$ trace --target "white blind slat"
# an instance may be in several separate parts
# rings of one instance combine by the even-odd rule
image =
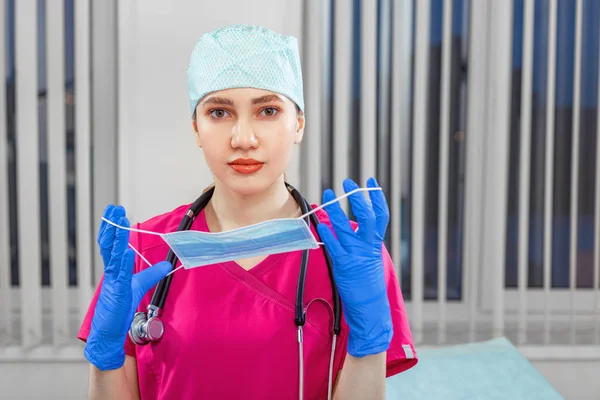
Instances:
[[[38,115],[37,25],[31,22],[37,20],[37,0],[20,0],[15,2],[15,49],[16,81],[16,113],[18,212],[19,265],[21,298],[21,335],[23,347],[29,348],[39,344],[42,337],[41,284],[40,217],[39,138]]]
[[[330,147],[330,139],[334,133],[332,128],[334,119],[334,107],[333,103],[334,93],[333,79],[330,78],[334,69],[333,60],[333,54],[334,38],[330,35],[333,16],[333,0],[327,1],[321,3],[323,8],[323,38],[321,51],[323,74],[323,110],[321,124],[323,135],[320,142],[321,147],[320,154],[320,158],[327,154],[326,163],[322,161],[320,166],[321,170],[319,178],[318,201],[320,205],[322,198],[322,192],[324,180],[330,181],[333,174],[333,166],[331,162],[331,157],[334,153]]]
[[[75,67],[75,140],[76,144],[75,153],[76,186],[77,228],[77,258],[78,284],[80,295],[80,315],[82,320],[87,310],[92,297],[92,291],[91,272],[93,267],[92,262],[91,209],[90,154],[91,142],[90,113],[90,57],[89,53],[90,27],[90,7],[89,0],[75,0],[75,7]]]
[[[307,0],[306,5],[306,15],[305,22],[311,26],[305,26],[306,37],[305,56],[305,65],[306,75],[305,79],[306,107],[306,124],[302,147],[303,172],[302,177],[302,185],[305,198],[311,203],[321,204],[321,193],[321,143],[324,132],[321,122],[323,117],[323,108],[325,104],[324,93],[325,80],[324,71],[324,54],[321,47],[325,36],[329,31],[325,29],[325,23],[324,19],[326,3],[320,0]]]
[[[304,193],[304,189],[302,185],[302,146],[294,146],[292,152],[292,158],[289,163],[286,175],[290,183],[297,185],[300,191]],[[303,18],[298,18],[290,21],[285,27],[282,33],[291,35],[297,38],[299,50],[300,54],[303,50],[304,46],[303,28],[301,22]],[[304,6],[303,2],[290,2],[287,6],[287,12],[293,15],[302,15]],[[301,53],[300,58],[303,57]]]
[[[0,338],[0,345],[6,344],[12,336],[10,282],[10,272],[11,260],[9,222],[9,202],[8,179],[5,178],[8,176],[7,142],[6,89],[6,68],[5,51],[0,51],[0,176],[3,177],[0,181]],[[5,0],[0,0],[0,21],[6,21],[6,4]],[[5,34],[6,29],[0,29],[0,43],[6,43],[7,38]]]
[[[402,281],[401,251],[402,253],[401,243],[402,239],[401,234],[401,210],[402,195],[401,174],[401,123],[400,112],[392,113],[390,131],[391,153],[396,156],[391,158],[390,163],[391,166],[390,175],[391,184],[390,189],[390,221],[391,253],[400,285]],[[392,29],[392,51],[391,96],[391,109],[396,110],[401,110],[402,88],[402,50],[404,45],[402,27],[401,21],[403,9],[405,5],[404,1],[398,1],[392,5],[393,18]]]
[[[131,170],[138,163],[133,140],[138,114],[138,104],[130,100],[129,93],[136,93],[137,80],[132,72],[137,69],[130,66],[138,66],[137,46],[138,22],[139,14],[137,10],[138,3],[129,1],[117,3],[118,36],[117,57],[118,61],[117,68],[118,83],[117,87],[118,97],[118,140],[119,144],[117,149],[118,159],[117,171],[120,171],[117,192],[118,203],[124,206],[131,221],[137,220],[135,202],[135,194],[137,190],[134,174],[123,172]]]
[[[594,312],[596,316],[594,330],[594,344],[599,344],[600,340],[600,306],[599,302],[600,298],[600,79],[598,79],[597,121],[596,132],[596,150],[595,193],[595,211],[594,234],[594,271],[593,275],[594,301]],[[599,59],[600,57],[600,50],[599,52]]]
[[[483,167],[484,157],[483,136],[481,132],[485,131],[487,82],[485,72],[487,68],[488,35],[486,22],[489,18],[488,2],[474,2],[469,4],[471,11],[471,16],[469,20],[469,50],[468,63],[469,77],[467,101],[468,107],[466,138],[466,177],[465,220],[463,285],[466,289],[464,294],[469,310],[469,341],[476,340],[475,333],[478,320],[478,312],[480,281],[480,273],[482,253],[482,238],[481,221],[483,213],[482,203],[483,193]]]
[[[512,65],[512,3],[501,0],[497,0],[491,3],[493,17],[492,22],[492,40],[491,47],[493,51],[490,55],[490,76],[494,77],[490,89],[492,94],[489,105],[490,109],[487,120],[488,127],[487,132],[488,150],[486,154],[486,169],[488,174],[485,185],[486,189],[485,232],[484,244],[485,256],[483,263],[490,267],[488,277],[493,289],[493,300],[492,315],[493,333],[495,337],[503,335],[504,329],[504,307],[505,245],[506,241],[505,232],[507,211],[506,206],[507,200],[506,191],[508,187],[508,151],[510,124],[511,83]]]
[[[553,218],[554,161],[555,92],[556,84],[556,39],[557,17],[557,0],[549,0],[548,46],[547,75],[546,121],[545,175],[544,232],[544,306],[544,343],[548,344],[550,340],[550,324],[551,304],[550,300],[551,282],[552,256]]]
[[[438,248],[438,306],[439,310],[438,327],[438,342],[443,344],[446,340],[446,308],[447,262],[448,248],[447,244],[448,238],[448,186],[450,119],[450,110],[451,100],[450,96],[452,43],[452,1],[447,1],[443,3],[442,68],[441,102],[440,121],[439,186],[439,197],[438,202],[439,212],[438,219],[439,223]]]
[[[381,0],[379,14],[379,53],[378,57],[380,66],[377,72],[378,101],[377,118],[377,128],[378,142],[375,143],[376,147],[376,154],[373,155],[376,166],[376,177],[386,193],[388,203],[389,205],[391,188],[394,183],[390,181],[390,172],[391,162],[389,153],[391,144],[391,129],[390,122],[391,100],[391,74],[390,67],[391,53],[390,44],[392,40],[392,26],[390,17],[392,14],[392,5],[390,0]]]
[[[67,297],[68,281],[68,247],[66,181],[66,134],[65,107],[64,16],[64,2],[47,7],[47,73],[48,141],[49,210],[53,210],[49,214],[49,235],[51,278],[53,301],[53,324],[54,344],[60,344],[68,338],[68,301]]]
[[[362,30],[361,35],[361,79],[360,120],[360,179],[359,186],[365,186],[366,182],[369,177],[376,177],[377,141],[377,31],[377,0],[362,0],[361,5],[361,26]]]
[[[424,259],[425,191],[426,151],[428,87],[429,55],[430,0],[424,0],[416,3],[416,16],[414,105],[413,158],[412,183],[412,249],[411,284],[412,324],[414,330],[416,344],[421,342],[423,333],[423,305]]]
[[[344,193],[343,180],[349,177],[350,153],[350,133],[352,128],[350,122],[352,99],[351,89],[352,85],[352,7],[343,6],[334,8],[334,27],[335,31],[334,38],[334,92],[333,107],[334,125],[333,154],[334,158],[333,173],[333,188],[338,196]],[[343,208],[347,213],[349,209],[347,200],[340,203]]]
[[[575,333],[576,329],[575,312],[575,298],[577,275],[577,255],[578,251],[577,242],[579,187],[579,156],[580,134],[581,86],[582,26],[583,0],[576,0],[575,44],[573,108],[572,131],[572,144],[570,203],[570,235],[569,268],[569,283],[571,296],[570,333],[571,343],[575,344]]]
[[[529,214],[530,192],[530,164],[531,142],[531,106],[533,63],[534,2],[535,0],[526,0],[524,4],[524,16],[523,23],[524,27],[522,56],[523,60],[521,88],[521,114],[520,137],[519,186],[518,264],[519,315],[519,343],[524,343],[526,339],[527,313],[527,286],[529,247]]]
[[[391,177],[392,185],[390,213],[392,218],[390,222],[393,260],[397,271],[399,281],[402,282],[402,237],[401,233],[402,221],[402,192],[406,180],[403,176],[403,171],[409,169],[402,166],[408,166],[408,140],[410,128],[411,102],[410,87],[412,79],[411,57],[412,59],[413,4],[412,0],[400,0],[392,3],[394,19],[393,24],[392,67],[392,103],[391,140],[392,151],[391,166]]]
[[[93,18],[90,34],[91,35],[90,58],[91,82],[90,100],[91,104],[91,131],[100,133],[91,136],[91,146],[93,150],[91,179],[93,183],[91,212],[93,216],[91,227],[93,233],[98,232],[101,222],[100,218],[108,204],[117,204],[117,183],[124,174],[118,174],[117,156],[116,151],[119,145],[117,85],[117,52],[120,36],[120,32],[116,29],[117,7],[117,1],[90,1],[90,14]],[[98,282],[103,272],[104,265],[99,251],[92,251],[93,281]]]

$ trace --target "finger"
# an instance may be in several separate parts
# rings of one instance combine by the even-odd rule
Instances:
[[[338,201],[333,203],[324,207],[324,208],[327,213],[334,231],[341,245],[344,246],[348,244],[348,240],[347,239],[356,236],[349,221],[345,213],[342,209]],[[323,194],[323,204],[331,201],[335,199],[337,195],[330,189],[326,189]]]
[[[371,206],[363,193],[359,191],[350,195],[349,199],[353,212],[356,217],[359,227],[358,236],[364,240],[369,242],[373,240],[375,232],[375,215]],[[360,187],[353,181],[347,178],[343,183],[344,191],[348,193]]]
[[[111,221],[117,223],[118,225],[118,221],[123,217],[126,217],[126,212],[124,208],[124,207],[119,205],[119,206],[114,207],[113,213],[111,219]],[[115,229],[119,229],[109,224],[108,225]]]
[[[102,219],[99,230],[97,240],[100,250],[101,255],[106,266],[110,258],[110,253],[112,240],[109,241],[108,238],[110,235],[108,228],[112,228],[112,226]],[[110,203],[105,209],[103,216],[103,218],[110,220],[112,216],[115,207]]]
[[[98,240],[99,244],[107,228],[107,227],[111,225],[109,224],[103,220],[102,221],[99,228],[98,236]],[[113,211],[115,207],[113,204],[109,204],[105,209],[104,213],[103,214],[103,218],[110,220]]]
[[[371,201],[375,215],[376,222],[375,222],[377,234],[381,240],[385,235],[386,230],[389,222],[389,208],[383,190],[379,190],[375,191],[370,191],[369,193]],[[367,182],[367,187],[372,188],[380,188],[375,178],[369,178]]]
[[[123,283],[126,287],[130,287],[133,275],[135,258],[135,254],[132,249],[126,249],[121,257],[121,261],[119,267],[118,280]]]
[[[115,236],[112,247],[111,254],[111,262],[106,266],[105,271],[107,274],[118,275],[121,264],[121,261],[124,254],[128,247],[129,239],[129,231],[125,229],[116,229]],[[130,223],[126,217],[121,217],[117,222],[120,226],[128,228]]]
[[[323,223],[319,223],[316,227],[321,240],[332,259],[333,260],[338,259],[343,254],[344,250],[338,240],[329,226]]]
[[[103,220],[102,220],[98,236],[98,242],[102,249],[107,247],[112,248],[112,244],[114,240],[114,234],[116,229],[114,226]],[[120,206],[108,205],[103,216],[103,217],[109,221],[114,222],[118,221],[121,217],[125,216],[125,210]]]
[[[115,239],[115,235],[118,228],[104,221],[102,221],[105,227],[103,233],[100,234],[98,240],[100,248],[100,252],[104,262],[104,266],[110,263],[112,249]],[[110,207],[110,214],[107,216],[105,211],[105,218],[112,222],[118,223],[121,217],[125,217],[125,209],[121,206],[110,206],[106,208],[108,209]]]
[[[172,263],[165,261],[163,261],[158,263],[143,270],[135,275],[138,287],[141,293],[139,293],[140,299],[153,287],[172,270]]]

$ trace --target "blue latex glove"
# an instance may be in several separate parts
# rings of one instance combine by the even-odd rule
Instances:
[[[124,347],[126,336],[135,312],[144,295],[172,270],[170,262],[164,261],[133,275],[135,252],[128,248],[129,238],[129,231],[117,228],[103,221],[99,229],[98,242],[104,265],[104,277],[91,325],[91,329],[84,351],[84,355],[87,360],[101,370],[119,369],[125,362],[125,352]],[[129,227],[129,222],[125,215],[125,210],[120,206],[109,205],[105,210],[104,217],[112,222],[124,227]]]
[[[389,220],[389,213],[384,194],[381,190],[369,191],[371,205],[367,200],[363,192],[357,192],[348,197],[359,226],[356,232],[352,229],[350,222],[338,202],[325,207],[336,236],[326,224],[319,224],[317,228],[320,236],[331,257],[334,276],[340,296],[345,317],[349,327],[349,334],[347,350],[351,356],[360,357],[380,353],[388,349],[393,335],[393,328],[389,303],[386,287],[382,254],[383,239]],[[358,188],[357,184],[347,178],[342,184],[346,193]],[[336,198],[335,193],[329,189],[323,193],[323,204]],[[374,178],[370,178],[366,185],[372,188],[379,187]]]

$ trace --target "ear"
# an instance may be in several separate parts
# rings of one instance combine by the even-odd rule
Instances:
[[[294,138],[294,142],[295,144],[299,144],[302,140],[304,132],[305,122],[305,116],[303,115],[298,115],[297,118],[297,123],[296,130]]]
[[[192,122],[193,129],[195,133],[196,138],[196,142],[198,146],[198,147],[202,148],[202,144],[201,142],[199,133],[196,119],[193,119]]]

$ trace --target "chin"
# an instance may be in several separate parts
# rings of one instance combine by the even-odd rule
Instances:
[[[264,174],[254,174],[252,175],[247,175],[229,176],[222,180],[222,183],[232,191],[241,196],[252,196],[265,191],[278,181],[278,178],[273,178]]]

